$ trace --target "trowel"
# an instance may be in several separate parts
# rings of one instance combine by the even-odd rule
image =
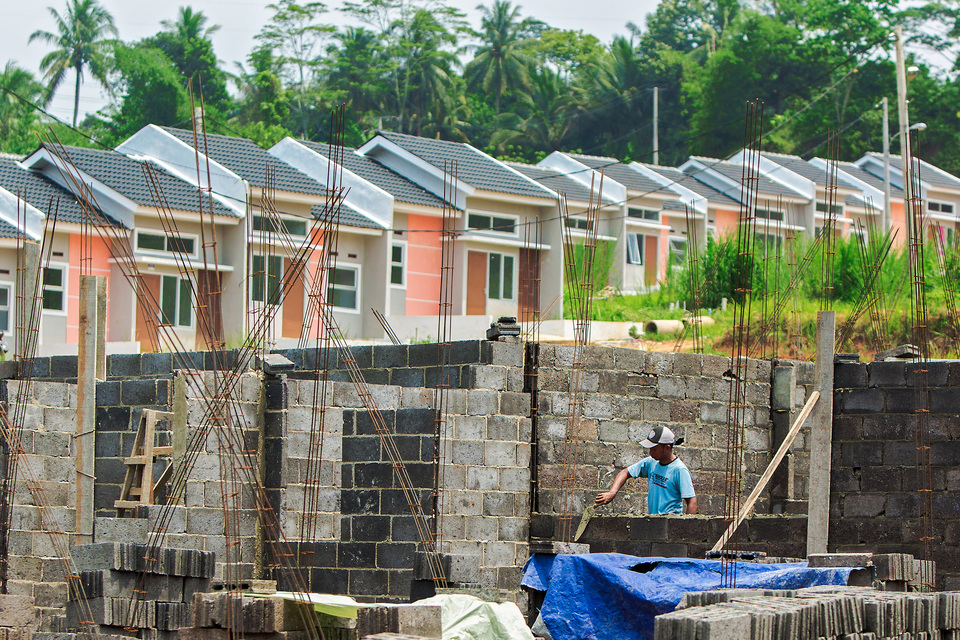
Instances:
[[[589,523],[595,512],[595,507],[592,505],[586,508],[583,513],[578,527],[572,541],[577,542],[585,531]]]

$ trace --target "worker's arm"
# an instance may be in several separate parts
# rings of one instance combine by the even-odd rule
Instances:
[[[684,508],[684,514],[696,514],[698,509],[698,504],[696,495],[695,497],[689,498],[683,498]]]
[[[624,468],[617,474],[609,491],[599,494],[595,500],[595,505],[599,506],[610,503],[616,496],[622,487],[630,477],[628,469]]]

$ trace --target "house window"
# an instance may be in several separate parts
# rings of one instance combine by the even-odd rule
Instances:
[[[686,238],[671,238],[669,241],[670,265],[676,267],[683,266],[686,260],[687,242]]]
[[[775,234],[756,233],[755,238],[755,254],[780,254],[782,247],[782,237]]]
[[[65,292],[66,268],[58,266],[49,266],[43,268],[42,309],[50,311],[65,311]]]
[[[492,216],[492,215],[472,213],[468,215],[468,228],[476,230],[486,230],[504,233],[514,234],[516,230],[517,219],[515,218]]]
[[[280,283],[283,271],[282,257],[278,256],[254,254],[252,258],[253,278],[251,294],[252,300],[256,302],[277,304],[279,300],[279,293]]]
[[[340,266],[330,270],[327,291],[327,301],[337,308],[352,310],[358,309],[359,277],[359,269],[352,267],[344,267]]]
[[[660,211],[640,208],[632,208],[628,208],[628,216],[635,218],[659,222],[660,220]]]
[[[166,325],[184,327],[190,327],[192,323],[191,289],[189,280],[176,276],[162,276],[161,285],[160,307],[161,311],[161,324]]]
[[[253,215],[252,226],[254,232],[283,233],[293,236],[304,237],[307,232],[307,224],[305,220],[299,220],[272,218],[259,215]]]
[[[170,235],[139,232],[138,231],[136,245],[139,250],[160,252],[179,253],[192,256],[196,255],[196,239],[191,237],[186,237],[179,235]]]
[[[644,265],[644,234],[629,233],[627,236],[627,263],[634,265]]]
[[[488,299],[512,300],[514,296],[514,257],[490,252],[488,264]]]
[[[0,285],[0,332],[5,332],[10,331],[10,320],[12,296],[11,287],[7,285]]]
[[[954,205],[950,203],[939,202],[933,201],[928,201],[927,206],[928,211],[941,213],[948,214],[954,214]]]
[[[393,244],[391,248],[391,284],[401,287],[405,285],[405,268],[406,248],[406,244]]]
[[[784,215],[782,211],[757,208],[755,212],[756,217],[771,220],[783,221]]]
[[[575,217],[567,217],[564,219],[565,227],[587,231],[592,231],[594,225],[592,221],[585,218]]]

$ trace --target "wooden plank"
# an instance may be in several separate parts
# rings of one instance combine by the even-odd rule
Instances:
[[[832,450],[833,387],[835,337],[835,311],[818,312],[817,337],[817,348],[815,368],[815,389],[821,393],[821,402],[817,403],[811,418],[810,458],[807,529],[807,555],[827,552],[829,519],[831,460]]]
[[[145,409],[142,413],[146,414],[145,423],[145,432],[142,446],[143,458],[147,461],[143,466],[142,476],[140,485],[141,489],[141,504],[152,504],[153,471],[153,467],[155,436],[155,428],[157,421],[157,412],[152,410]]]
[[[775,455],[764,472],[756,486],[742,506],[738,515],[711,550],[713,552],[721,550],[750,512],[761,493],[765,488],[809,416],[820,397],[820,391],[813,391],[807,401]]]

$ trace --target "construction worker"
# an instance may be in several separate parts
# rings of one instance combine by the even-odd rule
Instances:
[[[643,477],[648,478],[648,511],[650,515],[675,513],[697,514],[697,500],[693,487],[691,474],[686,466],[673,452],[673,446],[682,444],[683,438],[677,438],[668,427],[658,426],[651,430],[646,439],[641,442],[642,447],[649,449],[649,456],[622,470],[618,473],[609,491],[598,494],[594,505],[601,506],[611,502],[629,478]]]

